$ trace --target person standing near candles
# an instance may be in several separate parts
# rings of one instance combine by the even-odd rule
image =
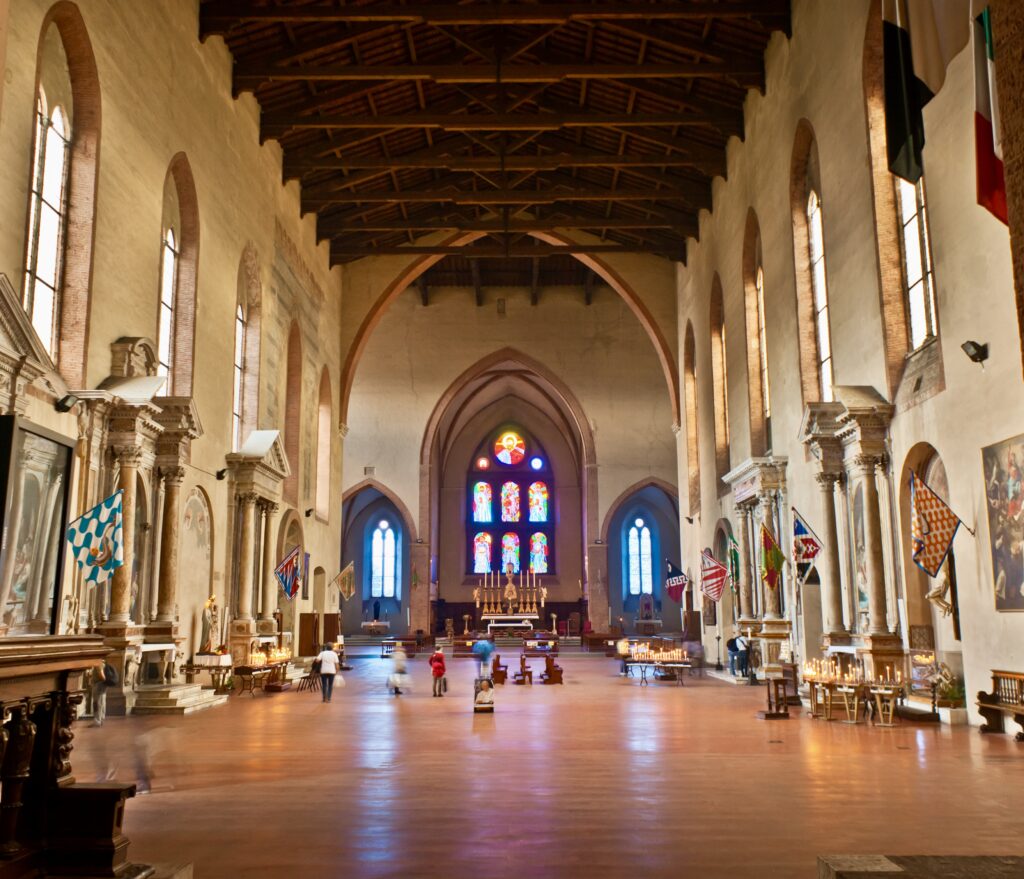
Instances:
[[[736,660],[741,676],[746,676],[748,672],[749,648],[749,640],[737,629],[735,632],[736,656]]]

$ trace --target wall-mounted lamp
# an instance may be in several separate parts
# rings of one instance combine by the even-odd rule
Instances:
[[[694,522],[694,518],[690,516],[684,516],[685,520],[688,524],[692,525]]]
[[[310,518],[314,512],[314,508],[309,508],[307,509],[306,509],[304,514],[306,518]]]
[[[80,398],[73,394],[69,393],[54,403],[54,407],[57,412],[64,413],[68,412],[80,402]]]
[[[227,472],[227,468],[216,471],[215,476],[216,480],[223,481],[226,477]]]
[[[989,353],[989,347],[987,343],[981,343],[969,340],[962,343],[961,348],[972,362],[982,364],[988,359]]]

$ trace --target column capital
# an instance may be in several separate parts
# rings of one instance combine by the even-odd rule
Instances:
[[[825,491],[829,492],[833,491],[835,485],[842,482],[843,478],[843,473],[822,471],[815,474],[814,478],[818,485]]]
[[[884,466],[886,459],[884,455],[866,454],[857,454],[850,461],[853,470],[864,475],[873,475],[876,468]]]
[[[278,503],[265,499],[260,499],[258,503],[262,510],[267,516],[271,516],[277,513],[280,508]]]
[[[115,459],[120,466],[135,467],[139,467],[142,463],[144,455],[142,450],[138,446],[132,445],[127,446],[113,446],[111,450]]]
[[[255,491],[244,491],[238,493],[236,497],[240,505],[253,505],[261,498]]]
[[[159,469],[159,474],[166,484],[179,486],[183,483],[185,476],[185,471],[184,467],[178,466],[161,466]]]

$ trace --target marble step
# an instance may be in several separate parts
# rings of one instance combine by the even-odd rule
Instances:
[[[133,712],[140,715],[151,714],[165,714],[178,715],[192,713],[222,704],[229,698],[226,694],[219,695],[210,689],[205,689],[197,684],[184,684],[165,687],[141,688],[138,693]]]

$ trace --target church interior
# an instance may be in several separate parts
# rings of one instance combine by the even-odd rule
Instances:
[[[1024,257],[1024,5],[1010,0],[437,0],[0,0],[0,649],[0,879],[20,877],[546,876],[858,877],[892,873],[915,879],[1024,876]]]

